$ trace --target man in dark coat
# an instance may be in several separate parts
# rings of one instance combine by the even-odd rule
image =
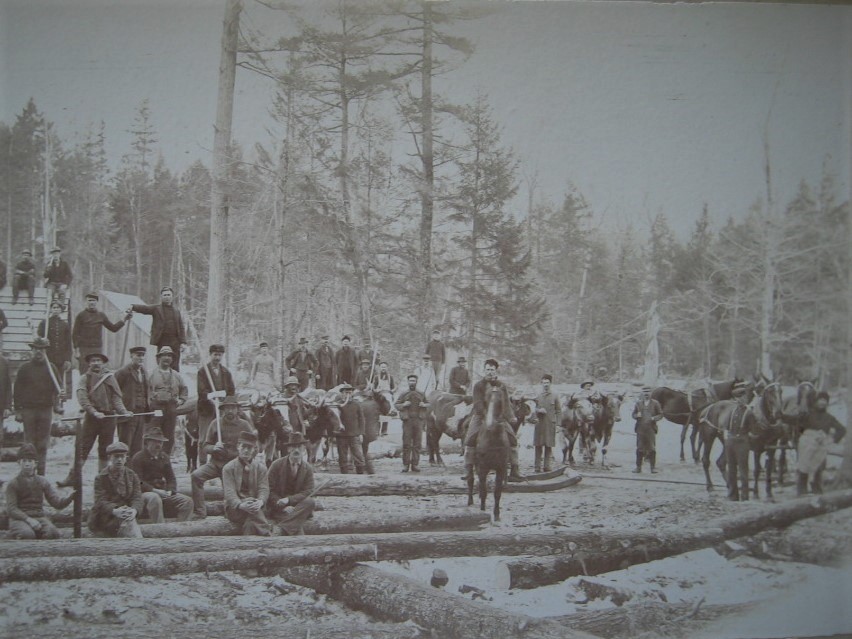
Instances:
[[[38,454],[33,444],[25,443],[19,448],[18,457],[20,473],[6,485],[6,513],[9,521],[7,539],[58,539],[60,535],[57,529],[44,511],[44,501],[57,510],[62,510],[73,501],[75,493],[62,497],[58,494],[48,480],[36,473]]]
[[[412,374],[407,376],[408,390],[400,395],[397,399],[395,406],[399,413],[402,422],[403,444],[403,472],[419,472],[419,463],[423,429],[427,415],[429,406],[425,395],[417,390],[418,377]]]
[[[353,400],[353,393],[354,389],[351,385],[345,384],[340,389],[344,399],[339,408],[339,412],[341,428],[335,432],[341,473],[350,473],[354,471],[361,475],[365,472],[365,462],[363,454],[362,442],[364,431],[364,416],[360,404]]]
[[[149,412],[149,397],[148,374],[144,367],[144,363],[146,352],[146,346],[136,346],[129,349],[130,357],[130,363],[115,372],[115,379],[121,389],[123,402],[128,411],[135,413],[142,413]],[[143,415],[137,415],[132,417],[117,420],[118,439],[128,445],[131,461],[143,448],[143,437],[149,419]]]
[[[19,259],[16,263],[14,275],[12,282],[12,288],[13,304],[17,304],[18,297],[21,290],[27,290],[29,297],[29,304],[33,305],[34,301],[35,281],[35,264],[32,258],[32,252],[28,250],[23,250]]]
[[[64,304],[67,296],[67,292],[73,278],[71,268],[67,261],[61,259],[61,251],[59,247],[56,247],[51,250],[51,255],[44,272],[45,286],[50,294],[50,298],[58,300]]]
[[[661,420],[663,416],[662,408],[657,400],[651,398],[651,387],[643,387],[642,396],[636,403],[631,416],[635,420],[635,431],[637,438],[636,463],[635,473],[641,473],[643,460],[648,459],[651,469],[651,473],[656,473],[656,456],[655,441],[658,428],[657,422]]]
[[[336,378],[336,385],[354,383],[358,365],[357,353],[350,347],[351,339],[348,335],[344,335],[341,341],[341,347],[337,352],[335,356]]]
[[[446,359],[446,351],[444,343],[440,340],[440,331],[436,329],[432,331],[431,339],[427,344],[424,353],[430,356],[435,379],[437,384],[436,388],[441,387],[441,372]]]
[[[357,391],[364,391],[372,386],[371,371],[371,360],[366,358],[361,358],[360,366],[356,374],[355,381],[353,385]]]
[[[207,395],[224,392],[224,396],[232,396],[236,395],[235,384],[231,372],[221,363],[225,350],[224,344],[213,344],[208,348],[210,357],[209,361],[197,374],[197,385],[198,441],[202,443],[206,441],[210,426],[216,418],[216,409],[213,402],[219,402],[219,398],[211,398]],[[207,461],[207,454],[203,445],[198,447],[199,464],[204,465]]]
[[[103,327],[114,333],[119,331],[131,317],[132,313],[127,313],[124,318],[115,323],[111,322],[103,312],[97,309],[99,298],[97,292],[90,292],[85,297],[86,307],[76,316],[72,331],[72,341],[74,348],[74,354],[78,361],[80,373],[84,375],[89,368],[85,358],[90,354],[103,352]]]
[[[535,472],[540,472],[542,468],[542,457],[544,461],[544,472],[552,471],[552,452],[556,439],[556,430],[561,423],[561,403],[557,395],[551,391],[552,378],[551,374],[544,374],[541,381],[542,391],[535,400],[536,404],[536,421],[534,433],[535,461]]]
[[[317,362],[316,377],[316,387],[320,389],[327,390],[331,389],[335,384],[336,375],[335,360],[335,355],[333,350],[329,344],[329,336],[324,334],[321,338],[321,343],[315,354],[315,358]]]
[[[167,441],[159,427],[152,427],[144,436],[144,449],[139,451],[131,458],[130,467],[139,476],[144,510],[153,523],[165,523],[165,516],[176,517],[178,521],[187,521],[193,512],[193,503],[190,497],[177,492],[175,475],[172,466],[170,456],[163,451],[163,445]]]
[[[88,527],[94,533],[100,536],[134,538],[143,537],[137,521],[143,507],[140,481],[136,473],[127,466],[127,445],[121,442],[115,442],[107,448],[108,463],[95,479],[94,487],[95,499],[89,516]]]
[[[61,302],[55,300],[50,303],[50,314],[47,321],[41,320],[38,326],[37,335],[48,339],[50,345],[46,353],[48,359],[61,372],[63,389],[69,389],[72,382],[71,372],[72,366],[71,362],[73,353],[70,325],[61,317],[63,306]]]
[[[286,455],[273,462],[268,471],[269,495],[267,506],[267,514],[281,529],[287,535],[304,535],[303,524],[312,516],[316,506],[316,502],[311,495],[314,489],[314,475],[313,470],[306,457],[306,447],[307,441],[300,432],[289,433],[289,438],[285,445]]]
[[[128,311],[152,316],[153,320],[151,332],[150,344],[155,345],[158,353],[166,345],[174,352],[170,367],[176,371],[180,371],[180,355],[185,350],[187,341],[184,321],[181,312],[173,305],[174,293],[172,287],[166,286],[161,289],[161,303],[156,305],[149,305],[133,304]]]
[[[375,393],[370,388],[355,394],[354,399],[360,405],[364,419],[364,431],[362,437],[362,450],[365,463],[365,469],[367,474],[374,474],[373,466],[369,456],[369,444],[378,438],[381,426],[380,423],[380,416],[381,412],[379,404],[376,400]]]
[[[38,475],[45,475],[47,449],[49,444],[52,421],[54,412],[61,412],[60,404],[61,388],[59,382],[59,370],[47,360],[45,352],[49,346],[49,341],[38,336],[30,344],[32,355],[31,359],[20,367],[15,380],[14,393],[14,403],[17,421],[23,422],[24,441],[34,445],[38,454]]]
[[[449,376],[449,392],[453,394],[466,396],[470,389],[470,384],[471,380],[469,371],[466,367],[466,357],[460,356],[457,360],[457,366],[452,369]]]
[[[309,341],[305,338],[301,338],[299,342],[299,348],[291,353],[285,360],[285,364],[291,371],[295,371],[295,375],[299,381],[301,392],[308,388],[310,379],[315,371],[319,368],[315,356],[309,352],[307,346]]]

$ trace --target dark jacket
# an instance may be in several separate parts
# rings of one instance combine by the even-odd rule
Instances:
[[[651,398],[646,406],[643,400],[637,401],[632,412],[632,418],[636,420],[635,429],[637,433],[644,429],[652,429],[655,433],[657,430],[657,423],[663,416],[663,412],[660,403],[655,399]]]
[[[8,361],[0,354],[0,415],[5,410],[11,410],[13,397],[10,371]]]
[[[227,396],[232,396],[236,395],[234,382],[232,374],[227,368],[220,364],[220,375],[217,377],[211,373],[209,377],[205,369],[209,366],[209,362],[197,372],[197,396],[198,394],[197,406],[198,412],[207,415],[211,415],[215,413],[215,408],[212,401],[207,399],[207,395],[212,392],[224,390]],[[215,389],[210,385],[211,378]]]
[[[123,403],[126,408],[135,412],[146,412],[148,409],[148,398],[149,394],[148,379],[148,375],[143,366],[140,368],[142,375],[141,383],[137,380],[133,370],[133,364],[128,364],[115,372],[115,379],[121,390]]]
[[[359,367],[359,368],[356,374],[355,379],[353,386],[358,390],[364,390],[372,386],[370,376],[370,370],[365,370]]]
[[[105,369],[100,375],[90,372],[85,373],[79,380],[77,392],[77,397],[81,410],[91,415],[95,412],[101,412],[108,415],[128,412],[123,402],[121,389],[115,379],[114,373]]]
[[[495,384],[491,384],[487,379],[483,378],[474,385],[472,394],[473,400],[473,406],[472,413],[481,417],[485,416],[490,399],[488,396],[491,386],[497,386],[503,396],[503,420],[511,424],[515,423],[516,419],[512,410],[508,390],[505,384],[498,379]]]
[[[27,257],[22,257],[15,265],[15,275],[22,274],[30,276],[34,278],[35,276],[35,263],[31,258]]]
[[[292,477],[291,465],[288,457],[281,457],[271,464],[268,471],[269,499],[267,506],[271,516],[284,510],[276,506],[279,499],[289,498],[289,505],[293,506],[297,505],[306,499],[314,488],[314,476],[312,466],[304,460],[301,464],[295,478]]]
[[[421,420],[426,418],[428,406],[427,399],[424,394],[416,390],[410,390],[401,394],[397,399],[395,406],[399,412],[400,417],[402,421],[417,420]],[[407,401],[411,401],[411,406],[405,407],[402,405]]]
[[[300,371],[318,371],[318,363],[314,355],[307,351],[295,350],[286,358],[285,363],[288,368]]]
[[[72,281],[72,274],[71,269],[67,261],[60,259],[57,264],[52,260],[49,262],[44,272],[44,277],[48,283],[52,283],[70,285]]]
[[[835,443],[839,443],[843,438],[846,433],[846,428],[832,415],[826,411],[817,411],[812,409],[803,419],[802,428],[804,430],[812,429],[819,430],[828,434],[832,435]]]
[[[45,513],[43,505],[45,501],[56,510],[61,510],[68,506],[73,499],[73,494],[62,498],[54,488],[52,483],[42,476],[25,477],[19,474],[6,485],[6,510],[9,520],[25,520],[29,517],[44,517]]]
[[[233,422],[229,422],[221,418],[222,439],[225,446],[224,450],[215,450],[215,444],[219,442],[217,420],[214,420],[209,427],[207,439],[204,443],[204,451],[210,455],[217,461],[223,463],[228,462],[237,457],[237,444],[240,432],[244,431],[255,432],[255,430],[249,422],[238,416]]]
[[[148,305],[133,304],[131,308],[133,312],[152,316],[153,319],[151,333],[150,344],[155,345],[160,345],[162,339],[165,326],[164,305],[162,304]],[[185,326],[182,314],[173,304],[170,308],[174,310],[177,339],[180,344],[187,344]]]
[[[360,404],[364,420],[364,424],[363,441],[367,443],[375,441],[378,437],[380,429],[380,411],[378,403],[372,398],[363,398]]]
[[[364,416],[360,404],[354,401],[350,401],[339,408],[343,429],[335,434],[339,437],[354,437],[364,435]]]
[[[50,342],[50,346],[47,350],[48,359],[55,363],[71,362],[72,350],[71,329],[67,322],[60,317],[49,317],[47,321],[47,327],[45,320],[41,320],[38,327],[37,332],[39,336],[47,338]]]
[[[431,361],[443,364],[446,358],[445,344],[440,340],[430,340],[427,344],[424,353],[430,355]]]
[[[471,392],[470,383],[471,379],[469,370],[460,366],[456,366],[451,371],[449,377],[449,392],[453,394],[462,395],[467,395]]]
[[[122,522],[113,515],[112,511],[121,506],[129,506],[136,510],[137,514],[141,514],[143,507],[140,484],[140,480],[134,471],[128,467],[122,469],[124,481],[121,488],[109,474],[109,467],[106,467],[96,476],[94,485],[95,501],[89,514],[88,527],[93,532],[100,532],[115,535]]]
[[[87,307],[76,316],[72,332],[72,340],[74,347],[102,348],[102,327],[114,333],[119,331],[125,324],[124,318],[113,324],[102,311],[96,310],[89,310]]]
[[[139,478],[142,492],[151,492],[155,488],[162,490],[176,491],[176,480],[169,455],[162,451],[155,456],[151,455],[146,449],[136,453],[130,461],[130,466]]]
[[[358,369],[357,354],[351,347],[345,348],[342,347],[335,355],[335,363],[337,380],[337,384],[345,382],[352,383]]]
[[[50,407],[54,405],[59,394],[48,371],[49,366],[53,371],[57,382],[61,383],[61,378],[58,370],[53,364],[46,360],[42,363],[31,360],[22,365],[17,373],[14,388],[14,406],[16,411],[25,408]]]
[[[333,350],[329,344],[318,348],[315,353],[315,358],[317,362],[317,370],[323,369],[324,370],[331,369],[333,375],[335,367],[335,355]]]

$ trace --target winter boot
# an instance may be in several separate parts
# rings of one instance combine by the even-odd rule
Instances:
[[[655,467],[656,465],[656,452],[651,452],[649,455],[650,470],[651,474],[657,474],[657,471]]]
[[[636,455],[636,468],[632,471],[635,473],[642,473],[643,454],[637,450]]]
[[[539,446],[535,446],[535,458],[534,467],[535,473],[540,473],[542,469],[542,451],[543,447]]]
[[[512,482],[521,482],[525,479],[519,474],[519,468],[518,464],[512,464],[511,466],[510,473],[507,478],[507,481]]]

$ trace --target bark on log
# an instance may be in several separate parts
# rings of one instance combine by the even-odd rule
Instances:
[[[5,431],[2,441],[4,448],[12,450],[16,457],[10,461],[16,461],[17,448],[24,443],[24,436],[22,428],[21,430]],[[76,432],[74,422],[64,422],[54,421],[51,426],[51,437],[57,437],[74,436]]]
[[[422,584],[403,576],[391,575],[371,566],[358,565],[340,570],[322,568],[286,569],[278,573],[290,582],[329,595],[356,610],[363,611],[381,620],[401,622],[411,620],[420,626],[430,629],[434,635],[453,638],[472,637],[487,639],[585,639],[591,635],[570,629],[553,621],[509,613],[498,608],[479,604]]]
[[[320,565],[331,566],[375,559],[377,552],[376,545],[364,544],[355,546],[316,547],[296,549],[261,548],[220,553],[202,552],[156,555],[128,555],[65,557],[30,557],[15,559],[4,559],[0,564],[0,583],[16,581],[45,581],[86,578],[162,576],[184,573],[254,569],[261,571],[290,566]]]
[[[427,496],[452,494],[467,495],[467,485],[456,475],[449,476],[413,478],[393,478],[365,475],[338,475],[317,494],[321,496],[359,497],[364,496]],[[507,483],[504,487],[504,492],[513,493],[547,492],[561,489],[578,484],[583,479],[582,475],[573,471],[562,472],[556,478],[542,481],[530,481],[519,483]],[[223,500],[223,491],[221,487],[206,487],[205,492],[205,500],[209,502]],[[489,493],[492,489],[493,479],[489,484]],[[186,488],[182,493],[191,494]]]

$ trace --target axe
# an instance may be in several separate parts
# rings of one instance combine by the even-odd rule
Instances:
[[[207,399],[213,403],[216,419],[218,440],[221,442],[222,440],[219,407],[219,400],[226,397],[226,390],[217,390],[219,391],[214,391],[207,394]],[[210,376],[209,369],[206,373]],[[207,366],[205,364],[205,370],[207,370]],[[211,378],[211,387],[213,386]]]

